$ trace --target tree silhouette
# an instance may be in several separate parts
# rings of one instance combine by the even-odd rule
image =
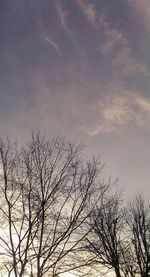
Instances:
[[[0,141],[0,263],[0,276],[14,277],[56,277],[68,271],[76,272],[78,276],[91,276],[94,267],[96,272],[103,272],[103,268],[115,273],[116,277],[150,277],[150,208],[146,203],[141,195],[132,200],[125,209],[121,194],[112,190],[111,182],[107,184],[101,179],[102,164],[94,159],[86,163],[82,158],[81,146],[68,143],[63,139],[59,137],[47,140],[38,133],[33,133],[30,141],[23,146],[19,146],[8,141]]]
[[[86,250],[91,253],[93,257],[93,264],[101,265],[106,267],[109,269],[113,268],[117,277],[121,277],[121,257],[122,253],[121,246],[123,238],[121,234],[122,234],[123,228],[124,223],[123,214],[121,207],[121,201],[118,195],[106,195],[104,194],[100,202],[96,206],[92,213],[91,213],[89,217],[89,221],[88,225],[91,230],[86,238],[85,243]]]
[[[97,179],[101,171],[101,167],[94,159],[90,162],[82,162],[80,151],[80,146],[76,146],[65,142],[62,138],[58,137],[51,140],[47,140],[38,133],[33,133],[31,141],[27,143],[24,147],[19,148],[16,144],[11,144],[9,140],[5,143],[1,141],[0,146],[1,171],[0,174],[0,199],[1,203],[0,210],[1,225],[0,236],[1,255],[7,276],[21,277],[26,275],[39,277],[46,276],[57,276],[60,272],[64,272],[68,269],[69,257],[73,252],[77,250],[79,244],[86,234],[79,231],[91,211],[87,212],[87,205],[92,199],[95,189],[98,185]],[[94,207],[96,202],[92,202]]]
[[[135,198],[135,200],[130,203],[129,206],[128,210],[127,223],[129,227],[131,236],[132,248],[133,253],[134,261],[137,267],[137,273],[141,275],[139,276],[146,277],[150,276],[150,206],[145,203],[144,198],[140,195]]]

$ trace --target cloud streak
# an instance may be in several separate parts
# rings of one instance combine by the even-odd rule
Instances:
[[[150,116],[150,98],[148,99],[138,95],[137,93],[130,91],[126,91],[124,90],[122,94],[114,93],[110,95],[105,97],[100,101],[98,106],[97,108],[97,112],[99,119],[99,124],[98,121],[96,125],[92,130],[92,128],[88,131],[89,135],[97,135],[101,133],[110,133],[114,131],[115,129],[126,125],[126,126],[131,123],[134,124],[139,127],[150,128],[149,126]]]
[[[95,5],[91,3],[86,3],[85,1],[81,0],[76,0],[76,2],[79,7],[85,16],[88,21],[95,27],[97,26],[97,15],[98,17]]]
[[[78,45],[73,33],[69,27],[67,23],[67,18],[68,14],[67,10],[64,10],[61,5],[60,2],[56,1],[55,0],[55,4],[58,15],[60,19],[61,24],[63,28],[72,42],[75,47],[75,48],[79,49]]]
[[[50,38],[51,37],[46,36],[46,33],[43,37],[47,43],[51,45],[56,51],[60,58],[61,56],[62,58],[62,53],[59,46],[58,45],[55,41]]]

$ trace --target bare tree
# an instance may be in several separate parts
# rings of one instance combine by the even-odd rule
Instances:
[[[82,241],[86,234],[85,232],[79,232],[84,222],[91,212],[91,209],[87,214],[87,204],[92,201],[93,193],[98,184],[97,179],[101,171],[101,166],[93,159],[91,162],[83,163],[80,155],[80,147],[65,143],[64,140],[58,137],[49,141],[37,134],[33,134],[30,142],[24,147],[18,150],[17,146],[13,145],[9,142],[0,144],[0,157],[1,161],[0,170],[0,199],[1,203],[0,207],[1,225],[0,239],[1,253],[2,260],[8,276],[22,277],[26,275],[39,277],[46,276],[56,276],[61,272],[68,270],[67,257],[69,263],[69,255],[76,251],[80,242]]]
[[[117,277],[125,276],[126,277],[133,277],[137,276],[146,277],[150,276],[150,207],[145,202],[141,195],[128,204],[127,208],[122,209],[122,202],[120,196],[116,195],[110,195],[106,192],[97,204],[94,209],[90,214],[86,223],[90,231],[89,232],[84,241],[84,250],[91,254],[88,256],[89,265],[93,266],[103,266],[108,268],[108,271],[113,269]]]
[[[25,267],[27,263],[27,251],[29,247],[30,243],[30,228],[28,223],[26,220],[25,204],[24,191],[23,183],[19,182],[21,178],[23,180],[22,172],[21,171],[20,156],[16,147],[16,145],[11,146],[9,140],[6,145],[1,141],[0,150],[1,165],[0,188],[0,197],[1,203],[0,207],[1,223],[1,233],[0,238],[3,262],[9,277],[12,273],[16,276],[14,277],[21,276],[25,270]],[[26,228],[23,227],[26,226]]]
[[[104,195],[99,204],[98,204],[90,215],[89,220],[90,218],[88,225],[91,230],[85,241],[85,247],[88,252],[92,254],[93,260],[93,264],[96,265],[104,266],[108,268],[108,270],[114,270],[117,277],[122,277],[121,273],[122,251],[121,245],[123,240],[123,228],[124,224],[123,213],[121,206],[122,206],[120,196],[116,195],[105,195]]]
[[[121,271],[123,276],[128,277],[136,277],[137,275],[137,266],[134,260],[134,256],[132,247],[132,243],[131,238],[126,225],[124,225],[124,228],[123,233],[125,233],[125,239],[121,241],[120,248],[120,265]]]
[[[141,275],[139,276],[146,277],[150,276],[150,206],[145,203],[144,199],[140,194],[135,200],[129,204],[128,214],[127,218],[127,222],[130,230],[132,246],[134,261],[137,267],[137,273]]]

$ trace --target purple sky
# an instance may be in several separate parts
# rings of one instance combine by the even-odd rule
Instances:
[[[127,186],[129,191],[136,191],[140,189],[149,194],[150,166],[150,28],[150,0],[36,0],[0,0],[0,92],[1,96],[0,107],[0,130],[2,135],[8,135],[21,140],[27,138],[33,128],[49,134],[59,134],[76,141],[84,141],[87,148],[88,153],[93,153],[100,157],[106,165],[105,174],[114,178],[119,177],[121,185]]]

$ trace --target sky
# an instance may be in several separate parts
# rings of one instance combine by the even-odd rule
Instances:
[[[77,142],[82,141],[86,146],[86,151],[99,157],[105,165],[105,174],[113,179],[119,177],[119,183],[126,188],[128,193],[141,191],[149,195],[150,191],[149,183],[150,179],[150,53],[150,0],[144,0],[20,0],[0,0],[0,132],[2,136],[6,135],[21,140],[28,138],[32,129],[38,129],[49,134],[58,134]]]

